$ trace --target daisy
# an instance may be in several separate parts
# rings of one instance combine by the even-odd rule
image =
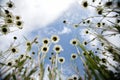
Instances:
[[[62,49],[61,45],[54,45],[53,49],[56,53],[60,53],[63,49]]]
[[[6,25],[2,25],[4,26],[1,26],[0,30],[2,34],[8,34],[10,31],[9,27]]]
[[[15,23],[18,28],[20,29],[24,28],[21,26],[23,26],[23,22],[21,21],[16,21]]]
[[[14,20],[11,18],[5,18],[5,24],[9,25],[13,25],[14,24]]]
[[[87,45],[89,43],[85,41],[84,40],[83,45]]]
[[[49,51],[49,47],[45,45],[44,44],[41,48],[41,52],[43,53],[47,53]]]
[[[76,75],[72,75],[73,80],[78,80],[78,76]]]
[[[22,18],[19,16],[15,16],[16,21],[17,20],[20,20]]]
[[[75,37],[74,39],[70,40],[70,44],[74,45],[72,46],[77,46],[78,45],[78,41]]]
[[[113,2],[111,1],[107,1],[105,4],[106,7],[108,7],[112,6]]]
[[[71,59],[73,60],[77,59],[78,55],[77,57],[77,54],[73,53],[71,55]]]
[[[15,7],[14,3],[10,0],[8,0],[10,1],[6,3],[6,4],[9,9],[13,9]]]
[[[12,66],[12,62],[8,62],[7,64],[8,66]]]
[[[49,38],[44,38],[42,41],[42,42],[44,45],[48,45],[50,43]]]
[[[11,52],[14,53],[18,53],[18,49],[14,47],[12,49],[11,47]]]
[[[84,32],[85,34],[89,34],[89,32],[86,28]]]
[[[31,46],[31,42],[29,41],[27,41],[26,44],[26,46]]]
[[[59,57],[58,60],[59,63],[63,64],[65,62],[65,58],[63,57]]]
[[[85,8],[89,7],[88,6],[88,2],[85,0],[82,1],[82,6]]]
[[[58,35],[52,35],[51,37],[51,41],[54,43],[58,43],[60,39]]]

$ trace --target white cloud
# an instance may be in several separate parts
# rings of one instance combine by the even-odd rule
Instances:
[[[68,9],[73,2],[73,0],[23,0],[25,1],[20,0],[16,0],[14,1],[16,5],[16,9],[14,10],[15,14],[17,14],[21,15],[24,21],[24,29],[26,31],[25,29],[27,29],[28,32],[30,29],[30,31],[33,30],[38,29],[38,28],[46,26],[56,20],[64,11]]]
[[[120,35],[115,35],[117,36],[105,37],[110,43],[111,43],[118,47],[120,47]]]
[[[16,8],[12,10],[14,11],[12,12],[16,15],[20,15],[21,16],[23,21],[24,21],[23,29],[21,31],[17,31],[13,33],[11,33],[6,36],[2,36],[0,39],[1,47],[5,47],[4,48],[9,45],[11,41],[12,43],[12,36],[16,35],[19,39],[20,41],[23,37],[21,36],[25,35],[26,37],[29,33],[30,32],[34,30],[36,30],[40,28],[44,27],[55,21],[58,17],[60,17],[65,10],[67,10],[74,1],[75,0],[23,0],[25,1],[21,0],[12,0],[15,4]],[[3,3],[3,6],[5,2],[9,0],[5,0]]]
[[[58,32],[58,34],[61,34],[59,35],[63,34],[67,34],[71,32],[71,29],[66,27],[64,27],[62,31]]]

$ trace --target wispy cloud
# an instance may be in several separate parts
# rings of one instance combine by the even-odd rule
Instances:
[[[64,34],[69,34],[71,31],[71,29],[66,27],[64,27],[62,31],[61,31],[57,33],[61,35]]]

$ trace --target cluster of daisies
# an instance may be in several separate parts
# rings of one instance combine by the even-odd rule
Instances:
[[[83,42],[84,45],[87,45],[92,42],[96,40],[98,36],[95,36],[100,33],[101,34],[103,35],[101,36],[111,36],[115,35],[113,36],[119,35],[120,31],[120,13],[119,15],[120,11],[119,9],[120,7],[120,1],[118,0],[114,1],[110,0],[111,1],[106,1],[90,0],[92,1],[86,0],[82,0],[81,2],[81,6],[85,8],[85,9],[88,8],[93,8],[93,11],[94,9],[96,13],[97,11],[96,15],[90,16],[83,19],[78,23],[73,24],[73,27],[78,29],[79,28],[83,27],[84,29],[85,27],[84,33],[81,34],[85,35],[83,34],[87,35],[86,34],[89,36],[94,36],[91,40],[87,41],[89,40]],[[73,23],[68,22],[70,21],[63,20],[63,23],[66,24],[70,25]],[[103,33],[108,32],[106,31],[114,32],[112,33],[107,35]],[[93,46],[95,46],[94,44]]]
[[[60,51],[64,51],[63,50],[62,46],[57,43],[60,41],[60,37],[57,35],[52,35],[51,38],[45,37],[47,38],[43,38],[40,44],[39,43],[40,47],[39,49],[40,49],[38,53],[40,54],[38,55],[42,55],[42,58],[44,56],[43,60],[49,51],[52,45],[53,45],[52,50],[56,55],[58,55],[62,52]],[[30,51],[31,49],[33,44],[36,43],[38,44],[39,42],[38,43],[37,38],[32,41],[27,41],[26,44],[27,49],[25,50]],[[64,63],[65,60],[64,57],[59,57],[58,60],[60,63]],[[31,53],[34,54],[35,54],[35,52]]]
[[[61,50],[62,52],[63,50],[62,46],[57,43],[60,41],[60,37],[57,35],[52,35],[50,39],[48,38],[44,38],[42,39],[42,43],[41,52],[43,53],[47,53],[48,52],[51,45],[53,44],[54,45],[53,48],[54,53],[56,53],[56,55],[60,54]],[[58,62],[63,63],[64,63],[65,59],[64,57],[58,57]],[[50,60],[52,60],[51,57]]]
[[[22,29],[23,27],[23,21],[22,21],[20,16],[16,15],[14,15],[12,11],[15,7],[15,4],[10,0],[5,4],[7,5],[4,6],[0,5],[0,31],[1,35],[5,35],[16,30],[12,30],[12,28],[10,27],[14,27],[18,29]]]

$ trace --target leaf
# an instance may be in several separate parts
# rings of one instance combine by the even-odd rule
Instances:
[[[41,63],[40,66],[40,80],[43,80],[44,74],[44,63]]]
[[[120,26],[114,26],[118,31],[120,34]]]
[[[27,71],[27,67],[25,67],[25,70],[23,76],[25,77]]]
[[[3,65],[7,65],[5,64],[0,62],[0,65],[5,66]]]
[[[28,77],[29,77],[38,70],[35,68],[33,69],[32,69],[28,75]]]
[[[20,63],[19,61],[17,67],[22,67],[25,62],[27,59],[22,60]]]
[[[28,53],[31,49],[31,45],[27,47],[27,51]]]
[[[11,74],[9,72],[8,76],[7,74],[3,80],[9,80],[11,78]]]
[[[12,74],[13,80],[17,80],[17,79],[14,73],[13,76]]]

